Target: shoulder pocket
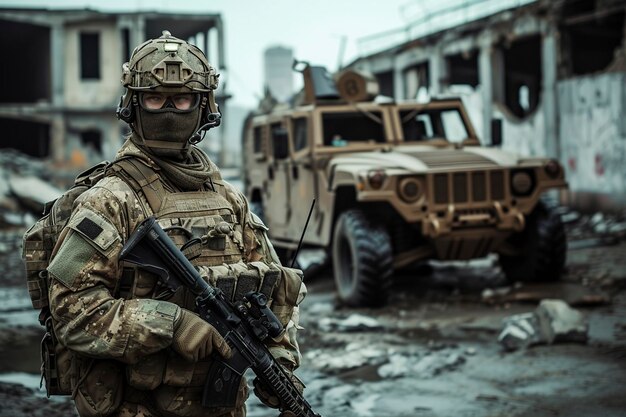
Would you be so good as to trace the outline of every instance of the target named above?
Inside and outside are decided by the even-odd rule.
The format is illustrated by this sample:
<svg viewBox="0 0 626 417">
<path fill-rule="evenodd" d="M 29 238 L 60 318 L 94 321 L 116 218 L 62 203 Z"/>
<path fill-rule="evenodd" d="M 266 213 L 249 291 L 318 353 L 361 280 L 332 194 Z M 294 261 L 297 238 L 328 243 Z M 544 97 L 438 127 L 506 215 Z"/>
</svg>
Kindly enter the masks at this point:
<svg viewBox="0 0 626 417">
<path fill-rule="evenodd" d="M 91 210 L 83 209 L 80 213 L 71 220 L 68 227 L 80 234 L 98 250 L 102 253 L 108 252 L 115 242 L 121 241 L 121 237 L 115 227 L 108 221 L 101 216 Z"/>
</svg>

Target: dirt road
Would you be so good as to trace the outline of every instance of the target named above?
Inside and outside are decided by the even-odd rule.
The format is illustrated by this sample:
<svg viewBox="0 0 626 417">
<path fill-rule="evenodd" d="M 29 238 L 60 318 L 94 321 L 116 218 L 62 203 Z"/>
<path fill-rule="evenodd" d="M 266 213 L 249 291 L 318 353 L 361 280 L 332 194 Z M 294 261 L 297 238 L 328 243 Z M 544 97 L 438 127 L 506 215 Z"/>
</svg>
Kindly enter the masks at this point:
<svg viewBox="0 0 626 417">
<path fill-rule="evenodd" d="M 300 338 L 304 362 L 298 373 L 307 385 L 306 396 L 323 416 L 401 417 L 416 416 L 626 416 L 626 241 L 593 241 L 586 238 L 570 245 L 566 274 L 563 283 L 503 289 L 504 281 L 493 257 L 470 263 L 434 264 L 406 272 L 397 278 L 388 308 L 375 310 L 342 309 L 335 304 L 332 279 L 327 272 L 308 279 L 309 294 L 302 307 L 302 330 Z M 29 309 L 27 295 L 18 275 L 6 274 L 0 298 L 0 416 L 73 416 L 72 406 L 63 399 L 47 400 L 38 388 L 38 347 L 41 332 L 36 323 L 36 313 Z M 496 340 L 504 317 L 533 310 L 542 298 L 562 298 L 584 314 L 589 324 L 589 341 L 585 344 L 570 343 L 538 346 L 506 353 Z M 249 400 L 249 417 L 277 415 L 261 406 L 255 397 Z M 5 245 L 4 253 L 0 258 L 6 272 L 15 265 L 16 253 Z"/>
</svg>

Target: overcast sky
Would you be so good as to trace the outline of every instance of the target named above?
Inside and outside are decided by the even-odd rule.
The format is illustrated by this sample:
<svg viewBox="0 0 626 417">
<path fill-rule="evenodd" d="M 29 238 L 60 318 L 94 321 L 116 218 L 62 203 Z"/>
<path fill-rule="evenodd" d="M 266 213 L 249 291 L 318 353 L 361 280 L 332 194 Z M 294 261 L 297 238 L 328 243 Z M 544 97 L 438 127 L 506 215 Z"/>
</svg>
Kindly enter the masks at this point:
<svg viewBox="0 0 626 417">
<path fill-rule="evenodd" d="M 317 0 L 311 1 L 291 0 L 86 0 L 0 0 L 0 5 L 17 7 L 68 8 L 80 8 L 87 7 L 98 10 L 117 11 L 155 10 L 161 12 L 180 12 L 221 13 L 224 24 L 226 43 L 226 59 L 229 70 L 227 84 L 228 91 L 233 94 L 233 102 L 253 106 L 262 92 L 263 67 L 262 62 L 263 51 L 269 46 L 280 45 L 292 47 L 296 58 L 325 66 L 332 70 L 336 69 L 339 57 L 341 38 L 345 35 L 346 41 L 343 62 L 347 63 L 358 56 L 357 40 L 362 37 L 400 27 L 406 24 L 406 17 L 417 0 Z"/>
</svg>

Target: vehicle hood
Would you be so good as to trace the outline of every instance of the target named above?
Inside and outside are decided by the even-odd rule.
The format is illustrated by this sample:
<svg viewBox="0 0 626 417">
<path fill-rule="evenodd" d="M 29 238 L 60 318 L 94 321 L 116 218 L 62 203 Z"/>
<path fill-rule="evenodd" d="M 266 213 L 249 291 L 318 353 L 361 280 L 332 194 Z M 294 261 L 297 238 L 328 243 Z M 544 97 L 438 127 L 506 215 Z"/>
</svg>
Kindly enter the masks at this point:
<svg viewBox="0 0 626 417">
<path fill-rule="evenodd" d="M 477 169 L 485 169 L 501 167 L 516 167 L 520 160 L 516 155 L 502 150 L 490 148 L 467 147 L 462 149 L 446 148 L 442 149 L 426 146 L 399 146 L 390 150 L 359 152 L 335 155 L 330 162 L 330 168 L 339 171 L 359 171 L 365 169 L 378 169 L 397 170 L 410 173 L 421 173 L 431 171 Z"/>
</svg>

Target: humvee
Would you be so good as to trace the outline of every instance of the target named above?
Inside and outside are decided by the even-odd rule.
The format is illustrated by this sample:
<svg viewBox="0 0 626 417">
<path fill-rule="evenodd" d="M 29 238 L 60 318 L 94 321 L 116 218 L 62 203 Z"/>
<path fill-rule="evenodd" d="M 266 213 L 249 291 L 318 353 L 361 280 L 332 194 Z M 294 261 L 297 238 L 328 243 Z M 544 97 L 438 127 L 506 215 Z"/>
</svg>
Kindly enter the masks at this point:
<svg viewBox="0 0 626 417">
<path fill-rule="evenodd" d="M 554 159 L 521 157 L 492 147 L 482 146 L 460 99 L 440 99 L 424 103 L 381 100 L 373 77 L 349 69 L 333 77 L 322 67 L 305 64 L 297 68 L 304 76 L 304 89 L 292 105 L 278 105 L 268 100 L 246 120 L 243 136 L 244 170 L 244 187 L 252 208 L 266 223 L 274 246 L 285 262 L 298 246 L 312 200 L 316 202 L 302 241 L 303 247 L 325 248 L 332 262 L 337 291 L 341 301 L 350 306 L 375 306 L 384 304 L 393 271 L 426 259 L 467 260 L 497 253 L 505 276 L 512 281 L 558 280 L 564 265 L 566 253 L 565 232 L 559 216 L 539 198 L 548 190 L 567 187 L 562 166 Z"/>
</svg>

